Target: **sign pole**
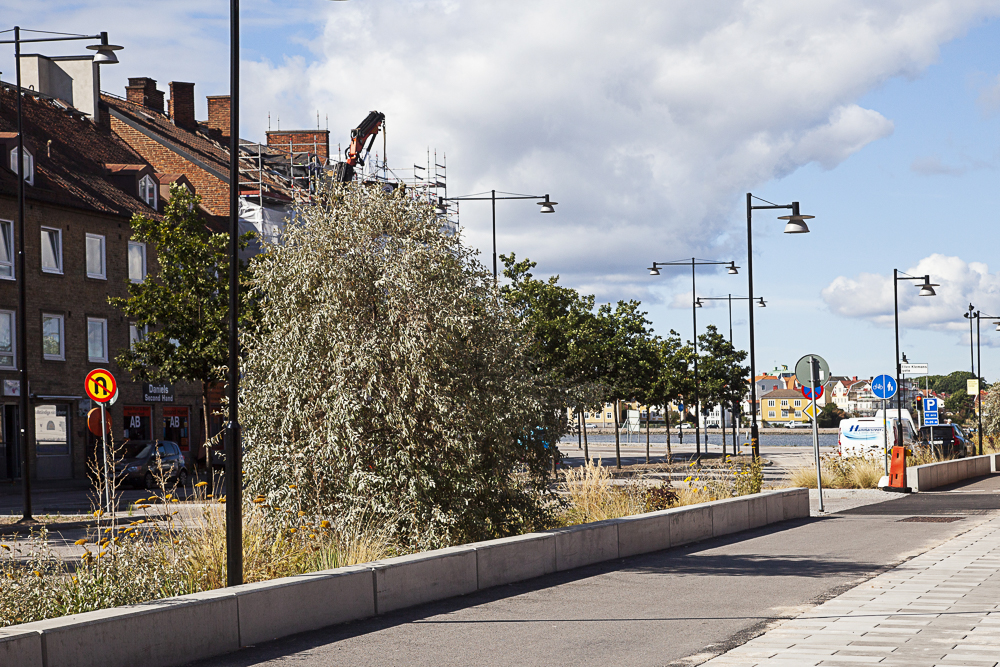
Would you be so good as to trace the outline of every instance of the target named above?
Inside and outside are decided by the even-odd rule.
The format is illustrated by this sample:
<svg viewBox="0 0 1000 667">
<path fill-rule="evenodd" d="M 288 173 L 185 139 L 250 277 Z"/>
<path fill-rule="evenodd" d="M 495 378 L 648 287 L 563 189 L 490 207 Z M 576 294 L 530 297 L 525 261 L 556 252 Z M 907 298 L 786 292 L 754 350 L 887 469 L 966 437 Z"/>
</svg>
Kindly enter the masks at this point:
<svg viewBox="0 0 1000 667">
<path fill-rule="evenodd" d="M 814 452 L 817 478 L 818 498 L 818 511 L 824 514 L 823 492 L 821 472 L 821 465 L 818 428 L 818 415 L 816 405 L 816 401 L 817 389 L 820 385 L 819 376 L 819 365 L 818 360 L 814 357 L 810 357 L 811 379 L 811 399 L 813 415 L 812 419 Z"/>
<path fill-rule="evenodd" d="M 889 453 L 887 429 L 886 400 L 882 399 L 883 424 L 884 442 L 885 475 L 889 476 Z"/>
<path fill-rule="evenodd" d="M 100 402 L 101 416 L 101 425 L 103 436 L 103 461 L 104 481 L 106 504 L 106 511 L 110 516 L 111 512 L 111 488 L 108 471 L 108 467 L 107 446 L 108 448 L 107 431 L 106 410 L 104 402 Z"/>
</svg>

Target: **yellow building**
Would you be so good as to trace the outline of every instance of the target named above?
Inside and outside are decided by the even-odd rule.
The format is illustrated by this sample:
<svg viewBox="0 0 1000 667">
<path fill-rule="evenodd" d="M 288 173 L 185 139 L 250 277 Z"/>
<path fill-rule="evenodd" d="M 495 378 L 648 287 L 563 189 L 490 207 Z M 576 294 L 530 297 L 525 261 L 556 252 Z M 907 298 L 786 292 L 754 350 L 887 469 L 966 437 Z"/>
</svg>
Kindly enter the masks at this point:
<svg viewBox="0 0 1000 667">
<path fill-rule="evenodd" d="M 802 411 L 811 401 L 805 398 L 801 391 L 792 389 L 777 389 L 761 396 L 761 419 L 772 424 L 786 424 L 790 422 L 811 423 L 809 417 Z"/>
</svg>

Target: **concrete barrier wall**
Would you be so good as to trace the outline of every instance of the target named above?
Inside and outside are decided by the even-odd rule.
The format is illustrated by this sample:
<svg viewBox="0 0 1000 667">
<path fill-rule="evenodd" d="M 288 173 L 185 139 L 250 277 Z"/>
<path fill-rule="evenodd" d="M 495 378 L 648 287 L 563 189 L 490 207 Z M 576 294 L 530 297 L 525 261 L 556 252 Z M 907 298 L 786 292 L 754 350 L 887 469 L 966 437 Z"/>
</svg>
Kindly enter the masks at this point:
<svg viewBox="0 0 1000 667">
<path fill-rule="evenodd" d="M 33 667 L 167 667 L 231 652 L 238 648 L 412 606 L 587 565 L 660 550 L 809 515 L 808 489 L 775 491 L 549 531 L 475 543 L 342 568 L 106 610 L 97 611 L 0 629 L 0 664 Z"/>
<path fill-rule="evenodd" d="M 990 454 L 927 464 L 907 468 L 907 485 L 915 492 L 927 491 L 963 480 L 986 475 L 997 472 L 997 468 L 1000 463 L 1000 454 Z"/>
</svg>

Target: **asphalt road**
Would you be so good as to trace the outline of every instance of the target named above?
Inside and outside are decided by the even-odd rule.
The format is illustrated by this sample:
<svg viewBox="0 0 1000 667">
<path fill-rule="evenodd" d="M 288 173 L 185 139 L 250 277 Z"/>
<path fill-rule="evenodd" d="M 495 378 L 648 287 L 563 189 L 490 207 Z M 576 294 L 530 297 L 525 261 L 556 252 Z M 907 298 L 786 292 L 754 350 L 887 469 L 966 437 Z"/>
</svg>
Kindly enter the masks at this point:
<svg viewBox="0 0 1000 667">
<path fill-rule="evenodd" d="M 757 635 L 782 619 L 790 618 L 892 566 L 964 532 L 993 514 L 1000 498 L 995 492 L 997 477 L 948 492 L 923 494 L 813 519 L 799 520 L 680 548 L 587 567 L 281 640 L 196 664 L 202 667 L 241 667 L 251 665 L 352 666 L 411 665 L 681 665 L 698 664 Z M 934 517 L 945 512 L 963 517 L 953 522 L 901 521 L 913 515 Z"/>
</svg>

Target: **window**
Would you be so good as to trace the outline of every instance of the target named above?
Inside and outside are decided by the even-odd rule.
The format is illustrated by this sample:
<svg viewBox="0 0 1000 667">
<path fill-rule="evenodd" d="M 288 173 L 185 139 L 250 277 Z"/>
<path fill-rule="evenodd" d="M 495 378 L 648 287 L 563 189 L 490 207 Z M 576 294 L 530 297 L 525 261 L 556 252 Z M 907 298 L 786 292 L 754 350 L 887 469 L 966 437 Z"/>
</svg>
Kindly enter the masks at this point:
<svg viewBox="0 0 1000 667">
<path fill-rule="evenodd" d="M 0 220 L 0 278 L 6 278 L 11 279 L 14 277 L 13 264 L 13 241 L 12 222 L 7 220 Z"/>
<path fill-rule="evenodd" d="M 139 188 L 140 198 L 152 208 L 155 210 L 157 209 L 157 200 L 156 185 L 153 179 L 148 174 L 139 181 Z"/>
<path fill-rule="evenodd" d="M 16 367 L 15 326 L 15 314 L 11 311 L 0 311 L 0 368 L 12 369 Z"/>
<path fill-rule="evenodd" d="M 38 456 L 69 455 L 68 427 L 69 409 L 67 405 L 35 405 L 35 424 L 36 452 Z"/>
<path fill-rule="evenodd" d="M 590 419 L 590 413 L 588 412 L 584 412 L 584 418 L 586 419 Z"/>
<path fill-rule="evenodd" d="M 788 400 L 786 399 L 782 399 L 781 402 L 781 406 L 783 407 L 787 407 L 788 405 Z"/>
<path fill-rule="evenodd" d="M 781 410 L 781 417 L 783 418 L 787 418 L 788 416 L 788 410 L 783 410 L 785 409 Z"/>
<path fill-rule="evenodd" d="M 795 417 L 797 418 L 801 418 L 802 416 L 802 415 L 801 411 L 797 410 L 795 412 Z"/>
<path fill-rule="evenodd" d="M 54 273 L 63 273 L 62 262 L 61 230 L 57 229 L 41 227 L 42 270 L 45 272 Z"/>
<path fill-rule="evenodd" d="M 606 415 L 606 419 L 611 419 L 613 416 L 614 415 L 610 412 L 607 412 Z"/>
<path fill-rule="evenodd" d="M 107 361 L 107 319 L 87 318 L 87 325 L 88 355 L 88 361 Z"/>
<path fill-rule="evenodd" d="M 773 399 L 769 399 L 768 402 L 768 407 L 774 407 L 775 405 L 775 400 Z"/>
<path fill-rule="evenodd" d="M 134 345 L 144 339 L 144 338 L 148 332 L 148 326 L 139 327 L 136 323 L 130 323 L 129 328 L 129 341 L 130 349 L 134 348 Z"/>
<path fill-rule="evenodd" d="M 775 416 L 775 411 L 769 411 L 768 415 L 770 418 L 774 418 Z"/>
<path fill-rule="evenodd" d="M 30 151 L 25 151 L 25 155 L 23 163 L 23 175 L 24 179 L 29 185 L 33 185 L 33 157 Z M 11 152 L 10 157 L 10 169 L 16 174 L 18 169 L 17 162 L 18 151 L 15 147 Z"/>
<path fill-rule="evenodd" d="M 64 319 L 62 315 L 52 314 L 43 314 L 42 319 L 42 336 L 43 358 L 49 360 L 64 360 Z"/>
<path fill-rule="evenodd" d="M 101 235 L 91 234 L 86 234 L 86 267 L 87 277 L 101 279 L 106 279 L 105 246 L 105 237 Z"/>
<path fill-rule="evenodd" d="M 129 241 L 128 246 L 128 263 L 129 279 L 133 282 L 139 283 L 143 281 L 146 275 L 146 251 L 145 244 L 140 242 Z"/>
</svg>

